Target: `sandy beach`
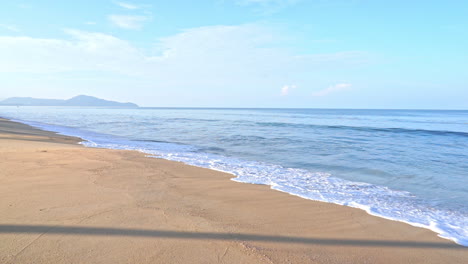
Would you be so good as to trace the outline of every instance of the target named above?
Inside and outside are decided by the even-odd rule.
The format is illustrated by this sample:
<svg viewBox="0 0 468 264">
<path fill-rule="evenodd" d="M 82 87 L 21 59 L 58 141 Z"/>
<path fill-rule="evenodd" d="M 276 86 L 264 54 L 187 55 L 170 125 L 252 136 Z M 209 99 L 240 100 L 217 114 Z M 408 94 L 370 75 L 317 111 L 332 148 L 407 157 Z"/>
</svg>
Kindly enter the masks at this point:
<svg viewBox="0 0 468 264">
<path fill-rule="evenodd" d="M 230 180 L 233 175 L 165 160 L 147 157 L 140 152 L 90 148 L 86 148 L 78 144 L 79 138 L 63 136 L 0 118 L 0 263 L 241 263 L 465 263 L 468 258 L 468 248 L 459 246 L 451 241 L 440 238 L 432 231 L 372 216 L 358 209 L 308 200 L 272 190 L 267 186 L 238 183 Z"/>
</svg>

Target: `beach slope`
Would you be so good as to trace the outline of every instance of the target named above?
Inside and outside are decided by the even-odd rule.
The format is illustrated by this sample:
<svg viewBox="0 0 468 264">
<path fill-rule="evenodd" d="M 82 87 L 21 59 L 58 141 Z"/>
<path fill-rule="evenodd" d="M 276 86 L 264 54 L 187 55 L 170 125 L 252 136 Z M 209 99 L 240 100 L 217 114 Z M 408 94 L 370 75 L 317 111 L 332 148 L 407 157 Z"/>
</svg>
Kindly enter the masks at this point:
<svg viewBox="0 0 468 264">
<path fill-rule="evenodd" d="M 0 263 L 467 263 L 468 249 L 438 237 L 434 232 L 402 223 L 371 216 L 360 210 L 343 206 L 307 200 L 272 190 L 267 186 L 239 183 L 229 180 L 232 175 L 160 159 L 149 158 L 140 152 L 89 148 L 77 144 L 81 139 L 58 135 L 0 118 Z"/>
</svg>

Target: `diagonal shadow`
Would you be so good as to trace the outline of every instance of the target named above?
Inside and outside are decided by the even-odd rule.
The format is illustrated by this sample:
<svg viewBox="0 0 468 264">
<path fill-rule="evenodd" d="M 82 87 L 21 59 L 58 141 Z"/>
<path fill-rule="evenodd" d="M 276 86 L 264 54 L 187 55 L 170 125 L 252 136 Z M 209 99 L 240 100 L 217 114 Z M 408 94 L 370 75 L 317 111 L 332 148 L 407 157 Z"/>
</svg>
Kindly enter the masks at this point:
<svg viewBox="0 0 468 264">
<path fill-rule="evenodd" d="M 178 239 L 219 240 L 235 240 L 248 241 L 271 242 L 286 243 L 309 244 L 339 246 L 355 246 L 380 247 L 426 248 L 461 249 L 468 249 L 468 248 L 449 242 L 445 243 L 433 242 L 406 241 L 373 240 L 351 239 L 330 239 L 318 238 L 296 237 L 250 234 L 232 233 L 193 232 L 174 231 L 143 229 L 131 229 L 115 228 L 93 227 L 63 226 L 31 225 L 0 225 L 0 234 L 30 233 L 29 234 L 37 233 L 41 234 L 45 233 L 52 234 L 75 235 L 108 236 L 152 237 L 155 238 Z"/>
</svg>

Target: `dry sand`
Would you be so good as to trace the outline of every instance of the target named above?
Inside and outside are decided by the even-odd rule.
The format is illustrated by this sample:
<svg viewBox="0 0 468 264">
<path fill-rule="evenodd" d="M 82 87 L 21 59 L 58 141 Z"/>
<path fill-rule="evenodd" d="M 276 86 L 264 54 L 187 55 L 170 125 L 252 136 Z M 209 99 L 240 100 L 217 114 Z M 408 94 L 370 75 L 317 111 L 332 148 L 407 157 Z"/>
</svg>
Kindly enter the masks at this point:
<svg viewBox="0 0 468 264">
<path fill-rule="evenodd" d="M 439 237 L 431 231 L 371 216 L 358 209 L 307 200 L 269 189 L 265 186 L 237 183 L 229 180 L 232 175 L 159 159 L 149 158 L 138 152 L 86 148 L 76 144 L 80 139 L 61 136 L 2 119 L 0 123 L 0 263 L 260 263 L 468 263 L 468 249 Z"/>
</svg>

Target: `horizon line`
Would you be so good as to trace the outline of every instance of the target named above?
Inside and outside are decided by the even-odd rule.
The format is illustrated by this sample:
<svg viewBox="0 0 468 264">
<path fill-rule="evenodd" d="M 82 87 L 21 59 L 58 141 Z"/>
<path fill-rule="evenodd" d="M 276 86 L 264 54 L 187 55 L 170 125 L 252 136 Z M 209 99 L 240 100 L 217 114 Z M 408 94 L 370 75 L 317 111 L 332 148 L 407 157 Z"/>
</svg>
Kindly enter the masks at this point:
<svg viewBox="0 0 468 264">
<path fill-rule="evenodd" d="M 283 110 L 287 109 L 296 110 L 386 110 L 409 111 L 468 111 L 468 109 L 447 109 L 413 108 L 368 108 L 330 107 L 235 107 L 227 106 L 229 107 L 209 106 L 140 106 L 136 107 L 128 108 L 129 109 L 143 108 L 160 109 L 232 109 L 245 110 L 249 109 L 254 110 L 254 109 L 263 110 Z M 95 106 L 61 106 L 33 105 L 0 105 L 2 107 L 59 107 L 59 108 L 63 107 L 68 108 L 72 107 L 87 108 L 120 108 L 124 109 L 128 107 Z"/>
</svg>

